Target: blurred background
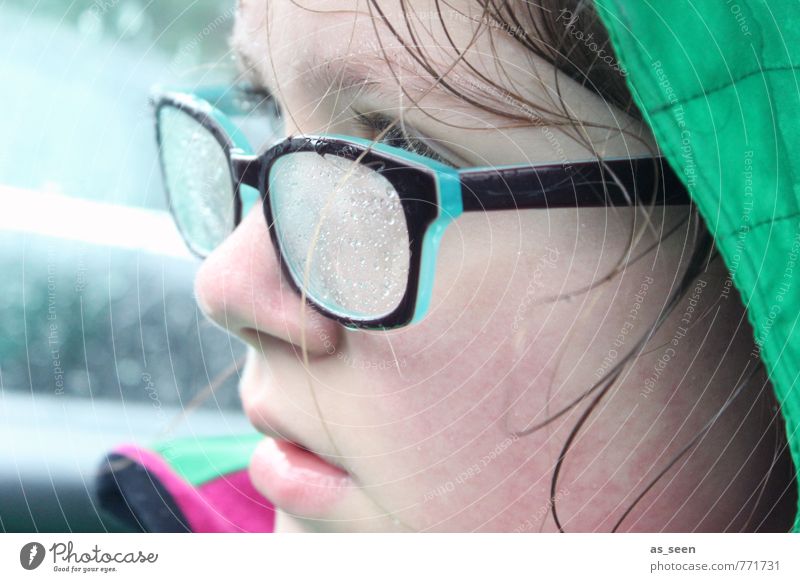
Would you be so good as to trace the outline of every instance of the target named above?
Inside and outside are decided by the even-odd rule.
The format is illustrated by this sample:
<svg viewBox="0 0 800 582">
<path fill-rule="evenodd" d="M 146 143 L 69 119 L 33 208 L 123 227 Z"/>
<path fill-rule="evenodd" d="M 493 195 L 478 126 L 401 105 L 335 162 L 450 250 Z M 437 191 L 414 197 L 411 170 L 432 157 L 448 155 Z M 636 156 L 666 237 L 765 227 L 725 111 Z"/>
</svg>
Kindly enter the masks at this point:
<svg viewBox="0 0 800 582">
<path fill-rule="evenodd" d="M 91 484 L 101 459 L 109 449 L 123 442 L 146 443 L 167 436 L 191 434 L 235 434 L 252 431 L 241 412 L 236 387 L 243 346 L 202 318 L 193 300 L 192 283 L 198 263 L 184 247 L 165 207 L 148 94 L 152 85 L 181 86 L 231 74 L 234 64 L 228 46 L 236 0 L 37 0 L 4 0 L 0 10 L 0 268 L 0 531 L 114 531 L 120 527 L 98 512 L 91 494 Z M 226 369 L 231 375 L 185 419 L 180 414 Z M 270 140 L 275 127 L 266 119 L 260 130 L 264 141 Z"/>
</svg>

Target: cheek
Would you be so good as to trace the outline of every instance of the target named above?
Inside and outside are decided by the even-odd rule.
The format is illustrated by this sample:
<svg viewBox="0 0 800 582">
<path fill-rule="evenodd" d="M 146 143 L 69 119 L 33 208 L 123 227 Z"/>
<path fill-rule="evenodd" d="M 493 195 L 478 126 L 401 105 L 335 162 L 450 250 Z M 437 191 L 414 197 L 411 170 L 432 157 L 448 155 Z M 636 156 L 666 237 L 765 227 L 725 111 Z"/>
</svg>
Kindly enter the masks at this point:
<svg viewBox="0 0 800 582">
<path fill-rule="evenodd" d="M 624 254 L 629 232 L 621 222 L 610 224 L 602 210 L 592 214 L 569 212 L 516 213 L 510 212 L 466 214 L 454 222 L 446 233 L 439 252 L 430 313 L 421 323 L 400 330 L 383 333 L 347 332 L 343 348 L 348 360 L 366 370 L 396 368 L 374 376 L 369 390 L 399 401 L 392 402 L 392 410 L 412 411 L 458 392 L 466 399 L 492 389 L 496 384 L 544 386 L 551 380 L 557 352 L 563 351 L 565 336 L 579 328 L 595 332 L 607 316 L 602 310 L 596 317 L 581 307 L 586 295 L 578 292 L 613 268 L 616 260 Z M 573 292 L 573 300 L 558 299 Z M 402 400 L 400 393 L 416 396 Z"/>
<path fill-rule="evenodd" d="M 334 366 L 327 368 L 329 383 L 340 387 L 326 407 L 352 429 L 338 436 L 342 445 L 357 458 L 352 465 L 371 495 L 389 509 L 412 506 L 415 527 L 441 529 L 513 529 L 519 525 L 519 512 L 535 517 L 546 513 L 552 469 L 557 454 L 576 418 L 569 415 L 551 427 L 517 439 L 512 435 L 548 418 L 591 387 L 597 367 L 609 345 L 606 340 L 619 330 L 631 298 L 641 285 L 642 270 L 651 268 L 647 260 L 630 267 L 624 279 L 590 294 L 576 292 L 609 273 L 627 250 L 629 215 L 612 223 L 603 210 L 586 213 L 542 213 L 538 216 L 504 213 L 464 216 L 446 233 L 439 256 L 431 313 L 422 323 L 390 333 L 347 332 Z M 559 295 L 574 293 L 573 300 L 555 300 Z M 643 312 L 640 319 L 649 321 L 652 314 Z M 653 307 L 661 301 L 653 295 Z"/>
<path fill-rule="evenodd" d="M 354 404 L 374 428 L 357 445 L 371 460 L 360 464 L 359 473 L 368 483 L 385 483 L 387 475 L 393 475 L 393 483 L 382 485 L 378 494 L 389 501 L 386 505 L 420 504 L 419 518 L 432 528 L 436 520 L 446 520 L 451 527 L 469 527 L 469 516 L 458 511 L 480 501 L 481 514 L 506 519 L 502 500 L 518 498 L 534 504 L 546 499 L 549 482 L 545 477 L 553 462 L 547 455 L 535 454 L 546 446 L 547 431 L 526 437 L 523 445 L 509 440 L 514 431 L 527 427 L 540 412 L 567 402 L 572 394 L 551 392 L 569 323 L 577 317 L 574 302 L 553 301 L 571 278 L 574 287 L 582 277 L 589 280 L 598 263 L 576 254 L 575 247 L 598 235 L 587 229 L 579 236 L 576 216 L 563 215 L 555 225 L 551 214 L 520 221 L 512 212 L 503 216 L 471 215 L 460 218 L 447 233 L 441 245 L 430 315 L 419 324 L 391 333 L 347 333 L 341 358 L 358 371 L 351 386 L 361 388 L 372 397 Z M 494 490 L 503 493 L 486 497 L 485 493 Z M 584 322 L 589 328 L 599 324 L 590 320 Z"/>
</svg>

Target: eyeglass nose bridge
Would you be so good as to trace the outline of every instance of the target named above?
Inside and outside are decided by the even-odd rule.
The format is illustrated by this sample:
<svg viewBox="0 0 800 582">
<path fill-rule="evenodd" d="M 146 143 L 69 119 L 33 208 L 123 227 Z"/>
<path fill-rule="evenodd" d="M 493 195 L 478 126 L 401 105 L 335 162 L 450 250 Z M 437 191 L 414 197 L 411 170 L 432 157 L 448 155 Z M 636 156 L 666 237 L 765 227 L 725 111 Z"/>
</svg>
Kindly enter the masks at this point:
<svg viewBox="0 0 800 582">
<path fill-rule="evenodd" d="M 258 156 L 241 153 L 234 151 L 231 154 L 231 161 L 233 177 L 236 184 L 248 186 L 255 188 L 259 188 L 259 170 L 260 166 Z"/>
<path fill-rule="evenodd" d="M 254 155 L 245 154 L 239 150 L 232 150 L 230 155 L 231 171 L 240 202 L 240 207 L 237 218 L 237 222 L 250 211 L 253 206 L 258 203 L 261 197 L 259 186 L 260 172 L 261 165 L 259 157 Z"/>
</svg>

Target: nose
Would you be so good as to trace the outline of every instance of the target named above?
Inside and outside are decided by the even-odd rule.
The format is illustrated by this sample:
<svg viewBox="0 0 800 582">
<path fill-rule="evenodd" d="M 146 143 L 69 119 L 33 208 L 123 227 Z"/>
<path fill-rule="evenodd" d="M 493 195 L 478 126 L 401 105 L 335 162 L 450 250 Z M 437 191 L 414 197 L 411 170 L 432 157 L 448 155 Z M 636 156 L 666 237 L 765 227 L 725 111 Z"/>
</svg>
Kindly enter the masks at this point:
<svg viewBox="0 0 800 582">
<path fill-rule="evenodd" d="M 303 334 L 309 355 L 334 354 L 342 336 L 342 326 L 326 318 L 307 305 L 302 315 L 300 295 L 292 288 L 281 271 L 260 205 L 256 205 L 227 239 L 208 256 L 198 271 L 195 281 L 195 296 L 202 311 L 210 320 L 259 350 L 263 349 L 265 336 L 273 336 L 300 348 Z"/>
</svg>

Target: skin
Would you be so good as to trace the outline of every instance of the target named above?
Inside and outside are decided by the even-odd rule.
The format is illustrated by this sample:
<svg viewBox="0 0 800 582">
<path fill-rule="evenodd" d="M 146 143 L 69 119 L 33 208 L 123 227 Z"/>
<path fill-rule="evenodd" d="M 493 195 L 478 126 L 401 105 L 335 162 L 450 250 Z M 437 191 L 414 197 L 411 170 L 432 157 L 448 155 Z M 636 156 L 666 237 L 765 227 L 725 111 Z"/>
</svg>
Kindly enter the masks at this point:
<svg viewBox="0 0 800 582">
<path fill-rule="evenodd" d="M 350 331 L 306 308 L 281 276 L 261 209 L 255 209 L 203 265 L 196 279 L 196 299 L 207 317 L 247 343 L 250 352 L 240 386 L 245 411 L 255 427 L 267 435 L 293 440 L 348 470 L 355 484 L 336 502 L 321 508 L 279 507 L 278 531 L 557 531 L 551 511 L 551 481 L 558 455 L 592 398 L 586 399 L 542 428 L 517 436 L 579 398 L 645 337 L 686 268 L 694 225 L 686 225 L 687 207 L 672 207 L 647 213 L 629 208 L 473 213 L 458 218 L 446 232 L 439 254 L 431 312 L 420 324 L 389 332 Z M 282 103 L 288 134 L 329 132 L 373 137 L 357 124 L 352 110 L 400 116 L 474 165 L 587 159 L 592 153 L 574 139 L 575 129 L 535 125 L 511 128 L 509 118 L 487 112 L 443 91 L 380 22 L 370 19 L 364 2 L 303 0 L 298 3 L 241 0 L 233 43 L 252 79 L 270 88 Z M 740 376 L 753 368 L 751 329 L 719 259 L 700 275 L 697 297 L 690 291 L 594 409 L 563 462 L 554 500 L 565 531 L 609 531 L 646 486 L 718 413 Z M 765 378 L 760 373 L 679 462 L 657 482 L 619 527 L 623 531 L 736 531 L 753 528 L 765 517 L 785 483 L 761 483 L 773 459 L 776 437 Z M 552 66 L 532 57 L 501 32 L 484 30 L 466 51 L 471 63 L 504 86 L 514 83 L 531 101 L 547 105 L 553 82 Z M 574 117 L 611 127 L 584 133 L 598 153 L 610 156 L 645 154 L 653 142 L 647 130 L 577 84 L 561 79 L 562 93 Z M 437 18 L 428 18 L 420 41 L 439 70 L 446 70 L 454 59 Z M 453 16 L 446 23 L 458 46 L 466 47 L 475 34 L 475 23 Z M 409 94 L 422 97 L 417 105 L 405 97 L 380 48 L 379 39 Z M 388 19 L 405 32 L 397 2 L 382 2 Z M 459 84 L 497 98 L 460 68 Z M 424 17 L 434 10 L 432 2 L 409 2 Z M 252 481 L 263 490 L 263 476 L 251 469 Z M 471 2 L 457 2 L 452 5 L 468 12 Z"/>
</svg>

